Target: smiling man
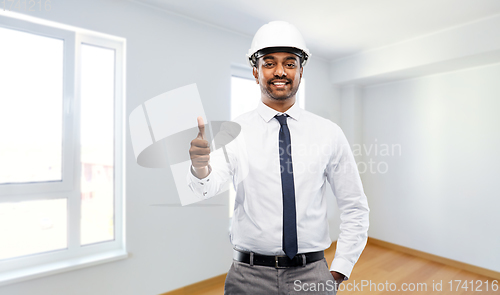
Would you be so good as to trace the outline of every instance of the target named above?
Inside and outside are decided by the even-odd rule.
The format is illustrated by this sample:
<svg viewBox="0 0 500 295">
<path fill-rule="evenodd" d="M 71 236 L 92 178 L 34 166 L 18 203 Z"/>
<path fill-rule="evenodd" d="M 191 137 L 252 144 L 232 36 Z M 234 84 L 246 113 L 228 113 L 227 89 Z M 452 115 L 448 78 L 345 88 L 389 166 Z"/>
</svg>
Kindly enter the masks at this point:
<svg viewBox="0 0 500 295">
<path fill-rule="evenodd" d="M 190 153 L 192 166 L 188 174 L 188 185 L 198 197 L 205 199 L 217 194 L 229 179 L 233 180 L 236 191 L 233 221 L 230 237 L 234 248 L 233 263 L 226 277 L 225 294 L 336 294 L 336 286 L 348 278 L 366 244 L 368 225 L 368 206 L 355 161 L 343 132 L 335 123 L 299 108 L 295 102 L 303 71 L 310 54 L 301 35 L 295 27 L 287 22 L 275 21 L 261 27 L 255 35 L 247 57 L 253 69 L 253 74 L 261 89 L 261 101 L 257 109 L 242 115 L 234 120 L 241 128 L 241 135 L 230 145 L 226 146 L 226 154 L 216 153 L 210 154 L 209 144 L 205 137 L 203 121 L 198 117 L 199 134 L 191 143 Z M 325 190 L 327 181 L 332 187 L 341 215 L 340 235 L 338 239 L 335 257 L 330 267 L 324 257 L 324 250 L 332 245 L 329 234 Z M 231 136 L 231 131 L 222 129 L 222 133 Z"/>
<path fill-rule="evenodd" d="M 274 109 L 278 107 L 280 112 L 283 112 L 291 107 L 295 102 L 295 97 L 302 77 L 303 69 L 301 65 L 301 61 L 299 56 L 293 53 L 286 52 L 287 48 L 273 48 L 266 50 L 261 50 L 260 54 L 264 54 L 257 66 L 253 68 L 253 74 L 257 81 L 261 86 L 262 95 L 261 99 L 264 104 Z M 285 52 L 272 52 L 275 50 L 282 50 Z"/>
</svg>

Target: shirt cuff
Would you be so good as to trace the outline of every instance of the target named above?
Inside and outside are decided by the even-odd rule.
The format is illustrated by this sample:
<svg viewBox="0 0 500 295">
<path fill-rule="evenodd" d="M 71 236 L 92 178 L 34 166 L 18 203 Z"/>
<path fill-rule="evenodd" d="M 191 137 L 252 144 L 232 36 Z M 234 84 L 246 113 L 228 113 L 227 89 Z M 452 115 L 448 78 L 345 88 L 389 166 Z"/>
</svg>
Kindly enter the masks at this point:
<svg viewBox="0 0 500 295">
<path fill-rule="evenodd" d="M 212 169 L 210 165 L 208 165 L 209 172 L 208 174 L 205 178 L 199 179 L 199 178 L 195 176 L 194 170 L 194 166 L 192 165 L 190 166 L 191 178 L 192 178 L 194 182 L 199 182 L 201 184 L 202 184 L 201 182 L 206 183 L 211 175 L 211 173 Z"/>
<path fill-rule="evenodd" d="M 186 175 L 187 177 L 187 183 L 190 188 L 195 194 L 197 196 L 202 200 L 208 198 L 208 193 L 209 185 L 206 184 L 209 183 L 211 175 L 211 171 L 212 171 L 211 167 L 209 165 L 209 173 L 205 178 L 201 179 L 197 178 L 193 173 L 193 168 L 190 164 L 189 171 Z"/>
<path fill-rule="evenodd" d="M 340 257 L 336 257 L 332 262 L 332 263 L 330 267 L 330 271 L 335 271 L 340 273 L 344 275 L 344 280 L 348 280 L 351 274 L 353 267 L 353 265 L 348 261 Z"/>
</svg>

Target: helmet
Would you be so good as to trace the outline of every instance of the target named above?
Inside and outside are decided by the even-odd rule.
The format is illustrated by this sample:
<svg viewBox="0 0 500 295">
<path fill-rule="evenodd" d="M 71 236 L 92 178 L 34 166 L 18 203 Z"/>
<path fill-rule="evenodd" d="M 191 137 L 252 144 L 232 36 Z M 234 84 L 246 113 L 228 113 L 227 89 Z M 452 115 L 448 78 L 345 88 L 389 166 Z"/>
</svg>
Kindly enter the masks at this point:
<svg viewBox="0 0 500 295">
<path fill-rule="evenodd" d="M 295 26 L 285 21 L 273 21 L 264 25 L 258 30 L 253 39 L 247 55 L 246 55 L 252 68 L 256 66 L 256 60 L 266 54 L 276 52 L 289 52 L 295 54 L 300 57 L 303 67 L 306 64 L 308 59 L 311 55 L 302 36 Z"/>
</svg>

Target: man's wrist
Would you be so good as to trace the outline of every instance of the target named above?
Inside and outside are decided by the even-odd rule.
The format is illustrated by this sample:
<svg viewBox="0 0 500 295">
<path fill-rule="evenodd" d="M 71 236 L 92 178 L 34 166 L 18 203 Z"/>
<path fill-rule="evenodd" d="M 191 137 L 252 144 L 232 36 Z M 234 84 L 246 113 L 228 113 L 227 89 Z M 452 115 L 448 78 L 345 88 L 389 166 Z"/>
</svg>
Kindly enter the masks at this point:
<svg viewBox="0 0 500 295">
<path fill-rule="evenodd" d="M 201 168 L 197 168 L 192 165 L 191 166 L 191 171 L 194 176 L 200 179 L 206 178 L 209 175 L 211 171 L 210 166 L 206 166 Z"/>
</svg>

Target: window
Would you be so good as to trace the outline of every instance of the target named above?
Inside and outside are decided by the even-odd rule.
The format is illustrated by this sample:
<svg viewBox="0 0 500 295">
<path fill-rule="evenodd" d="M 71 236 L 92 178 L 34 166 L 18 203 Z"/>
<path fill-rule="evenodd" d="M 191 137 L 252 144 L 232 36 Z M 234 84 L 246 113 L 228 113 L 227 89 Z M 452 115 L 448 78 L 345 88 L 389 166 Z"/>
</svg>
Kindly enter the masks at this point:
<svg viewBox="0 0 500 295">
<path fill-rule="evenodd" d="M 232 69 L 231 84 L 231 120 L 232 120 L 240 115 L 257 108 L 258 103 L 261 99 L 261 94 L 260 87 L 256 82 L 252 74 L 252 69 L 249 67 L 238 65 L 233 65 Z M 296 100 L 301 108 L 305 109 L 305 80 L 303 77 L 296 95 Z M 230 184 L 229 195 L 229 217 L 232 218 L 236 193 L 233 186 Z"/>
<path fill-rule="evenodd" d="M 124 197 L 124 73 L 125 39 L 92 32 L 12 13 L 12 17 L 0 16 L 0 79 L 2 86 L 0 90 L 0 179 L 0 285 L 16 282 L 79 267 L 125 258 L 123 211 Z"/>
</svg>

